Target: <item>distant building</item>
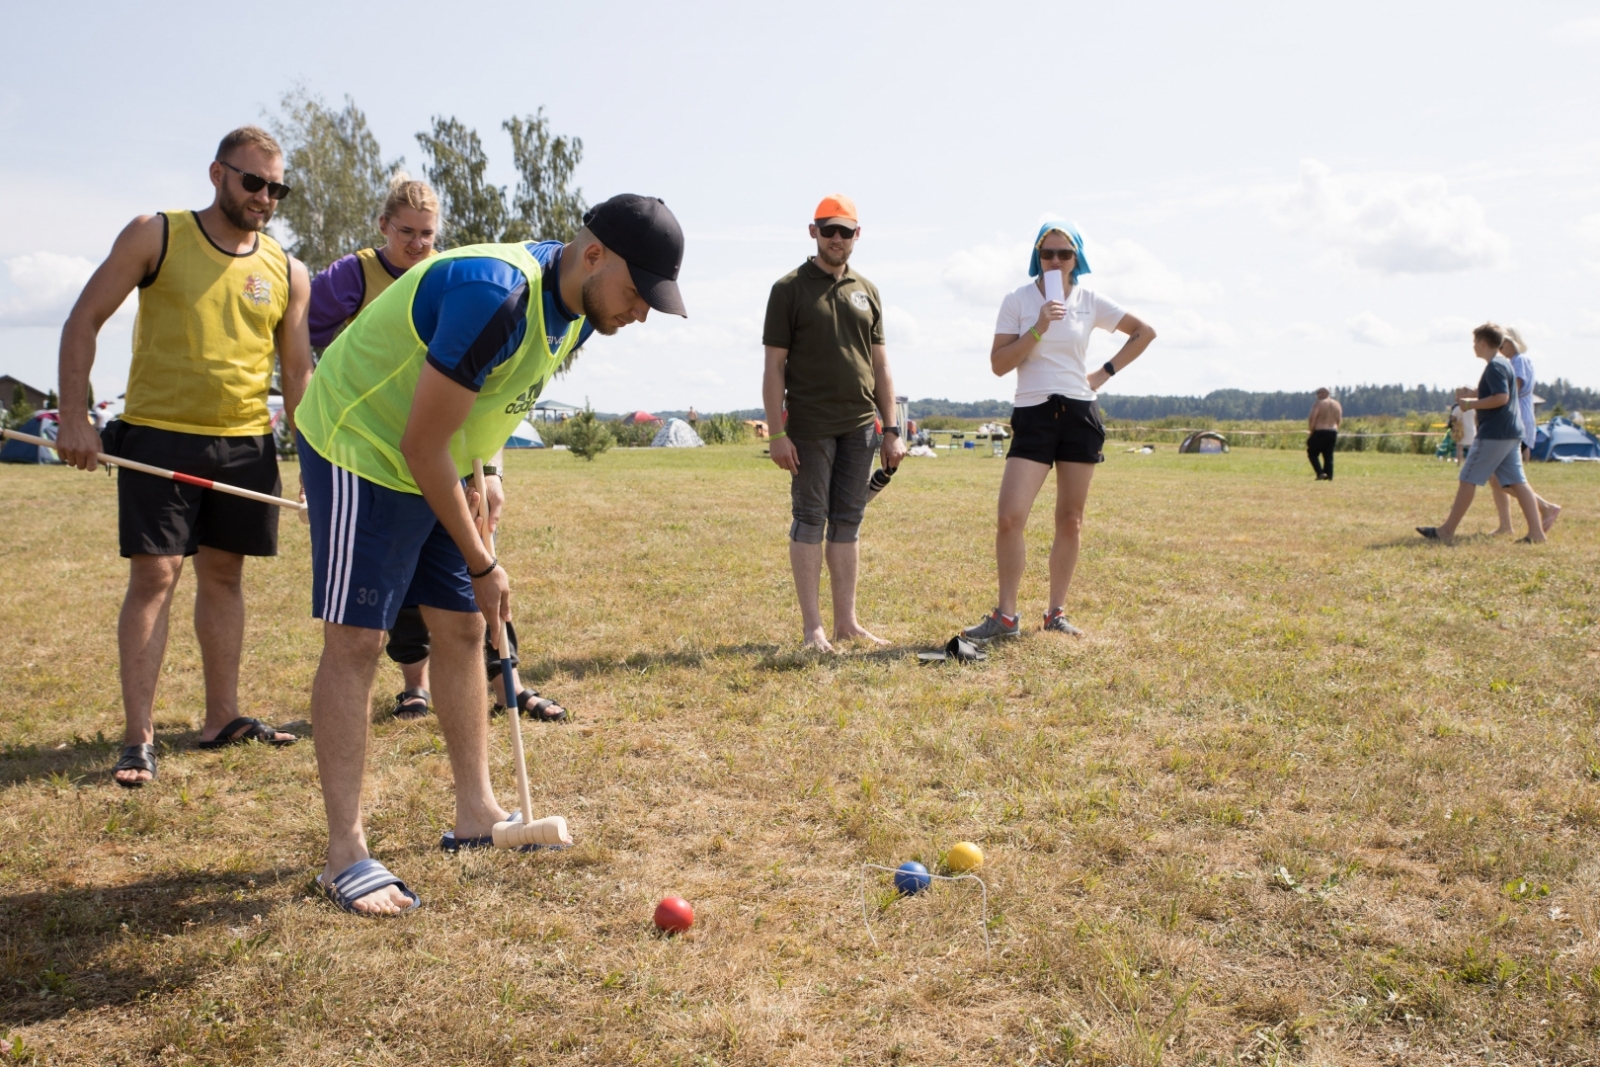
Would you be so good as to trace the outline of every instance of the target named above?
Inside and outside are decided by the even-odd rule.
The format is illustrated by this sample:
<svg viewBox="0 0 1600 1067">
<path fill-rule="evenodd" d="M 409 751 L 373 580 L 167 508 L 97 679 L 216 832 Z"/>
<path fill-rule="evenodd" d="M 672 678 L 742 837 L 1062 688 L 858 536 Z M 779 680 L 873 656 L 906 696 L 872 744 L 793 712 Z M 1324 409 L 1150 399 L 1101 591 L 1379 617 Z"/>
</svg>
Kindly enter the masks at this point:
<svg viewBox="0 0 1600 1067">
<path fill-rule="evenodd" d="M 36 410 L 45 409 L 48 398 L 48 392 L 33 387 L 9 375 L 0 375 L 0 406 L 9 409 L 12 405 L 16 390 L 20 387 L 24 398 L 30 407 Z"/>
<path fill-rule="evenodd" d="M 571 405 L 552 400 L 541 400 L 534 405 L 534 418 L 541 421 L 560 422 L 579 414 L 582 409 Z"/>
</svg>

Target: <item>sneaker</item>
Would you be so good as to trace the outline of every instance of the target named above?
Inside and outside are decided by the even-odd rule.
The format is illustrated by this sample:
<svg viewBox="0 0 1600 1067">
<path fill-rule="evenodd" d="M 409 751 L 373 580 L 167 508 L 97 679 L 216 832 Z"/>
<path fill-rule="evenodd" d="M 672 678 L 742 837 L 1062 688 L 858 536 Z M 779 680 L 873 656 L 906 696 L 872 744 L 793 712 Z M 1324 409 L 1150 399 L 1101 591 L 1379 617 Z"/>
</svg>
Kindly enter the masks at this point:
<svg viewBox="0 0 1600 1067">
<path fill-rule="evenodd" d="M 1043 628 L 1044 632 L 1055 632 L 1078 636 L 1082 636 L 1082 631 L 1071 624 L 1062 608 L 1056 608 L 1047 613 L 1044 618 Z"/>
<path fill-rule="evenodd" d="M 961 632 L 963 637 L 978 643 L 986 643 L 995 639 L 1017 637 L 1020 633 L 1020 616 L 1006 616 L 997 608 L 979 624 L 966 628 Z"/>
</svg>

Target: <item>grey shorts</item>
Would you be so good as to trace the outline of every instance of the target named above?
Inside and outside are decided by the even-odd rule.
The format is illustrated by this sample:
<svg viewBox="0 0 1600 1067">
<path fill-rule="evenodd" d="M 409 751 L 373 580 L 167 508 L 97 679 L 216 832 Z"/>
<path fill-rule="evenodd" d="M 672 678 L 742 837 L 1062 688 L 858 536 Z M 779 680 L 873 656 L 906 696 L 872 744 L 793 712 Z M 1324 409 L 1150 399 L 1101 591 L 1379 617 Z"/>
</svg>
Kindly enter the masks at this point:
<svg viewBox="0 0 1600 1067">
<path fill-rule="evenodd" d="M 1478 436 L 1460 467 L 1459 480 L 1481 487 L 1487 483 L 1492 475 L 1497 476 L 1501 486 L 1507 488 L 1523 483 L 1526 479 L 1523 469 L 1521 455 L 1522 442 L 1518 439 L 1488 439 Z"/>
<path fill-rule="evenodd" d="M 817 439 L 793 439 L 799 462 L 799 471 L 792 477 L 791 489 L 793 522 L 790 533 L 791 541 L 818 545 L 825 538 L 831 542 L 856 542 L 864 514 L 876 440 L 876 426 L 869 424 L 840 436 Z"/>
</svg>

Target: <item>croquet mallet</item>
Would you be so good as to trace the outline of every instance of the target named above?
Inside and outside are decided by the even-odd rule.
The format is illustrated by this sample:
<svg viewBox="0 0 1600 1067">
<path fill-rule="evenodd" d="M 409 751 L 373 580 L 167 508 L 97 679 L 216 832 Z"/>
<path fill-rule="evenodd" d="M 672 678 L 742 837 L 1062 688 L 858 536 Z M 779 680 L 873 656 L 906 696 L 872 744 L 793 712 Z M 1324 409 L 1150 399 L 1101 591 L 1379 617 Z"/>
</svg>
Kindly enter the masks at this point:
<svg viewBox="0 0 1600 1067">
<path fill-rule="evenodd" d="M 502 619 L 498 624 L 496 648 L 500 655 L 501 680 L 505 693 L 504 701 L 510 726 L 522 822 L 498 822 L 492 826 L 492 839 L 495 848 L 514 849 L 529 845 L 548 846 L 570 846 L 572 842 L 565 818 L 553 815 L 535 822 L 531 817 L 531 799 L 521 729 L 516 675 L 511 655 L 506 623 Z M 485 476 L 481 460 L 474 460 L 474 486 L 477 492 L 479 532 L 487 547 L 492 545 L 493 534 L 489 531 Z"/>
<path fill-rule="evenodd" d="M 307 508 L 304 503 L 177 472 L 100 452 L 96 456 L 100 463 L 124 468 L 276 506 L 303 512 Z M 56 451 L 56 443 L 44 438 L 7 429 L 0 431 L 0 437 L 12 439 Z"/>
</svg>

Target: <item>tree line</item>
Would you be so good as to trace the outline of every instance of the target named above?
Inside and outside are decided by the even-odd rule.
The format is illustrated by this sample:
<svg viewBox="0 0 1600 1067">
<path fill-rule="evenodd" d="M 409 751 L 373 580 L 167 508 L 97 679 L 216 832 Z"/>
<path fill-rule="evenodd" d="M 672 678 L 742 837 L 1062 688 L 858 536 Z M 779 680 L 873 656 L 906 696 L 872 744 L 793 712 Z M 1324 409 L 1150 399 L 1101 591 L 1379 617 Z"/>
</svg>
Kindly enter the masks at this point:
<svg viewBox="0 0 1600 1067">
<path fill-rule="evenodd" d="M 581 190 L 572 184 L 584 148 L 580 137 L 554 134 L 541 106 L 535 113 L 506 119 L 500 126 L 509 137 L 513 162 L 520 176 L 513 194 L 487 180 L 488 155 L 476 130 L 452 116 L 432 116 L 430 129 L 415 134 L 423 159 L 422 173 L 441 201 L 439 249 L 479 243 L 572 239 L 587 208 Z M 362 110 L 346 95 L 343 108 L 334 108 L 302 86 L 285 93 L 269 125 L 285 150 L 286 182 L 296 191 L 278 207 L 278 216 L 293 232 L 287 248 L 315 274 L 345 254 L 383 244 L 376 225 L 393 175 L 404 167 L 404 157 L 386 160 Z"/>
</svg>

